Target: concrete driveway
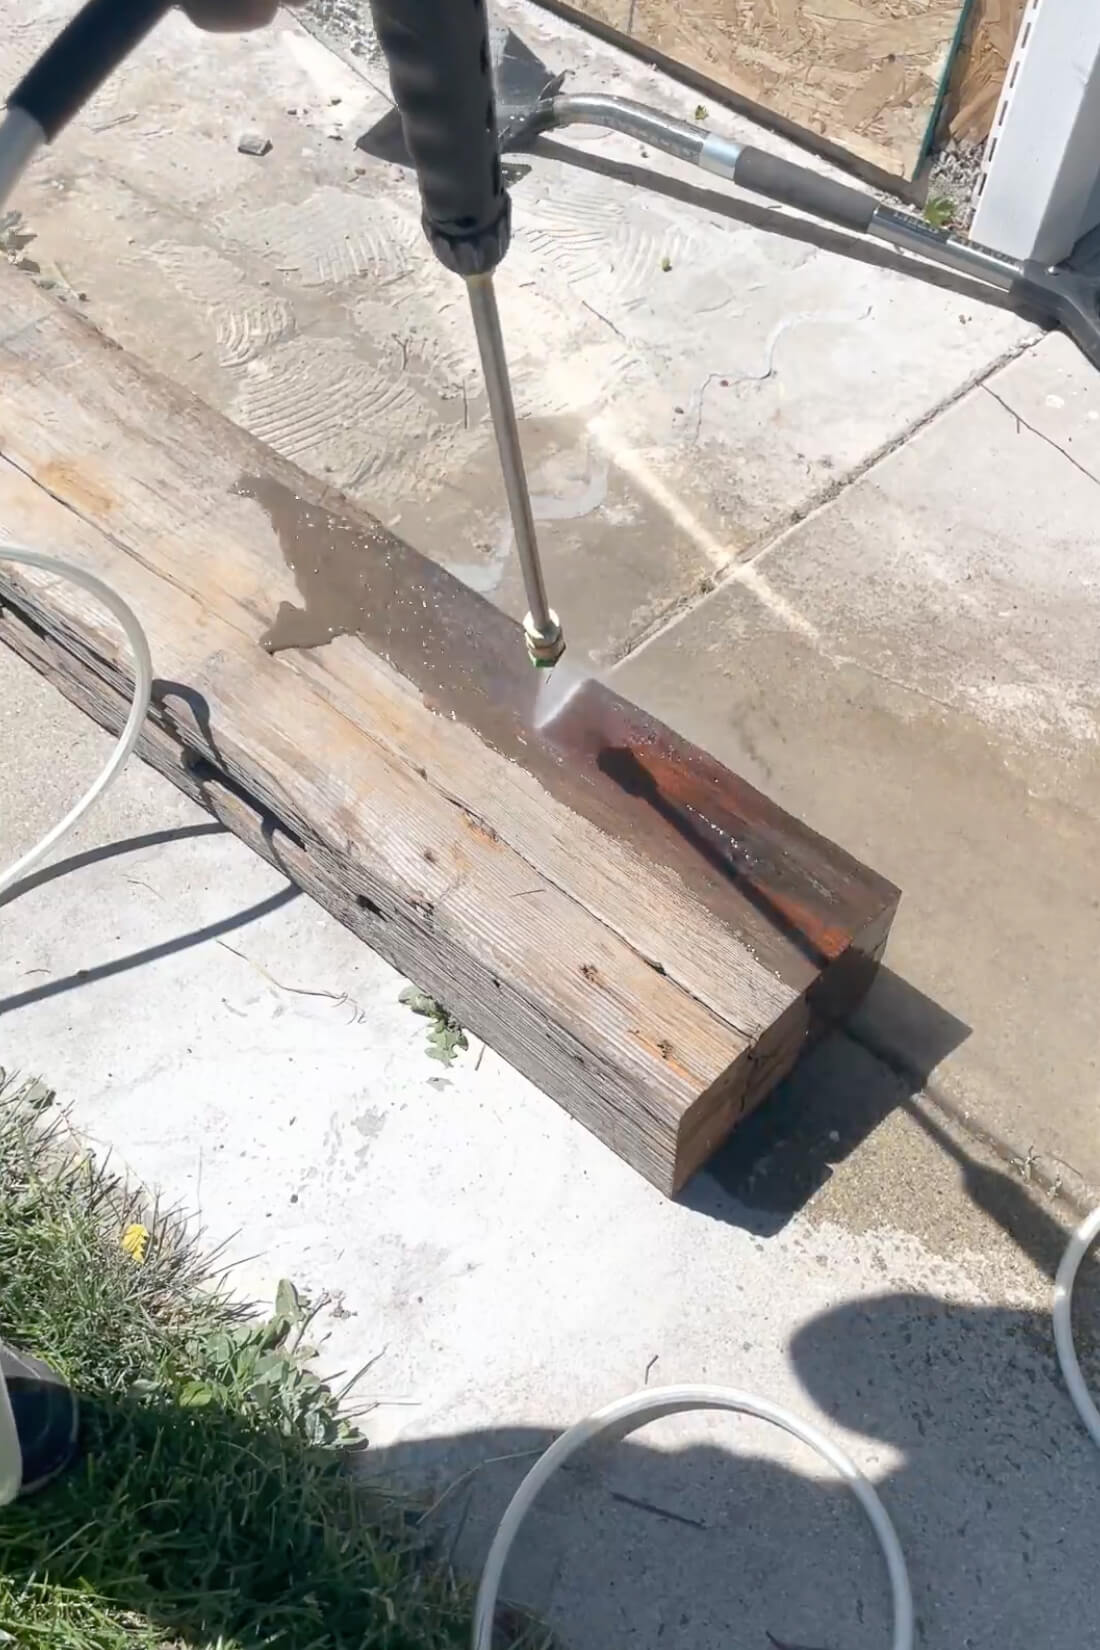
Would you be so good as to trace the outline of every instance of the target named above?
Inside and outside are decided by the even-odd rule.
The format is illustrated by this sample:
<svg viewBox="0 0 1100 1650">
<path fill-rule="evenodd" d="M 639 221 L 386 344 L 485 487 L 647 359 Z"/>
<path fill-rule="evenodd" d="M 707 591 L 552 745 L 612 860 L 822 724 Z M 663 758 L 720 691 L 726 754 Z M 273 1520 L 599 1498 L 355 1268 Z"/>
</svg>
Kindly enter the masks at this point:
<svg viewBox="0 0 1100 1650">
<path fill-rule="evenodd" d="M 1075 353 L 955 284 L 928 283 L 792 217 L 710 190 L 623 140 L 580 133 L 515 176 L 516 244 L 500 282 L 552 586 L 577 654 L 903 887 L 903 904 L 883 976 L 857 1026 L 824 1044 L 675 1206 L 663 1201 L 476 1042 L 451 1070 L 432 1064 L 391 971 L 150 773 L 134 766 L 52 869 L 0 911 L 0 1060 L 55 1082 L 82 1129 L 232 1243 L 244 1288 L 269 1297 L 280 1273 L 331 1296 L 326 1360 L 349 1369 L 376 1358 L 362 1385 L 376 1468 L 437 1492 L 479 1461 L 529 1451 L 581 1411 L 645 1381 L 722 1380 L 771 1394 L 826 1422 L 881 1486 L 909 1553 L 926 1644 L 1077 1650 L 1095 1617 L 1097 1464 L 1062 1393 L 1049 1340 L 1049 1283 L 1067 1216 L 1049 1186 L 1086 1200 L 1100 1184 L 1096 1026 L 1100 388 Z M 12 254 L 120 341 L 328 479 L 513 611 L 520 600 L 461 292 L 423 253 L 411 180 L 354 145 L 387 106 L 376 59 L 339 55 L 290 20 L 247 44 L 201 40 L 173 18 L 27 179 Z M 856 1512 L 806 1459 L 757 1428 L 710 1420 L 662 1425 L 554 1490 L 532 1524 L 509 1589 L 546 1612 L 575 1650 L 656 1636 L 685 1650 L 768 1642 L 876 1647 L 886 1641 L 884 1577 Z M 1 859 L 31 842 L 94 769 L 103 737 L 20 665 L 0 656 Z M 696 96 L 516 0 L 497 10 L 548 63 L 692 118 Z M 523 1462 L 509 1458 L 466 1478 L 438 1514 L 460 1561 L 473 1566 Z M 46 34 L 51 6 L 0 0 L 0 58 L 9 82 Z M 273 140 L 262 160 L 236 151 L 245 125 Z M 751 130 L 716 109 L 711 121 L 736 136 Z M 654 195 L 636 186 L 652 171 L 673 180 Z"/>
</svg>

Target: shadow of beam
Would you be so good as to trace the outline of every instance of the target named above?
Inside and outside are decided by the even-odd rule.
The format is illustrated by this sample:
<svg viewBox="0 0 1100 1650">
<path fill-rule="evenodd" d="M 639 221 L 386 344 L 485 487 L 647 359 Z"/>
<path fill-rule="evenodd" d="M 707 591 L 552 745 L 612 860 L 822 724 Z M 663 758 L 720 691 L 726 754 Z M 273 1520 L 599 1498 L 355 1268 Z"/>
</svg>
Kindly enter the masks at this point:
<svg viewBox="0 0 1100 1650">
<path fill-rule="evenodd" d="M 912 1105 L 934 1069 L 970 1035 L 970 1027 L 883 965 L 855 1022 L 834 1031 L 804 1056 L 759 1109 L 743 1121 L 707 1166 L 685 1189 L 681 1201 L 698 1212 L 765 1237 L 777 1234 L 827 1182 L 835 1169 L 857 1149 L 893 1110 Z M 882 1047 L 891 1048 L 894 1058 L 883 1059 Z"/>
</svg>

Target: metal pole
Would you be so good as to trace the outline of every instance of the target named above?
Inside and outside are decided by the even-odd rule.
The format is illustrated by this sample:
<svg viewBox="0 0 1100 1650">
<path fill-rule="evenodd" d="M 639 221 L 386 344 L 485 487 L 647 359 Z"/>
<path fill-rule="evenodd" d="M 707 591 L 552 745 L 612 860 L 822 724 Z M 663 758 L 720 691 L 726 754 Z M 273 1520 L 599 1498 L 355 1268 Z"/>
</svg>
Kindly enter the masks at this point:
<svg viewBox="0 0 1100 1650">
<path fill-rule="evenodd" d="M 554 664 L 564 648 L 560 624 L 548 602 L 538 549 L 537 538 L 496 301 L 491 273 L 466 276 L 466 281 L 515 538 L 529 609 L 524 625 L 529 647 L 536 664 Z"/>
</svg>

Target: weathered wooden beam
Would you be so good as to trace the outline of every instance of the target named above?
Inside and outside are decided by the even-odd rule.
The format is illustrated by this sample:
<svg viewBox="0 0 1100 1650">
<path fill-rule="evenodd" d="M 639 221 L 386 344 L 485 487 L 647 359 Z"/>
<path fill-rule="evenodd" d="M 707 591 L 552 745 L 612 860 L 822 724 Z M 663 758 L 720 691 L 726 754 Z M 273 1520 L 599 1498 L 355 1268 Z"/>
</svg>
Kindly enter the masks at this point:
<svg viewBox="0 0 1100 1650">
<path fill-rule="evenodd" d="M 158 678 L 143 753 L 467 1024 L 663 1190 L 674 1191 L 793 1063 L 807 1039 L 858 1002 L 882 952 L 898 892 L 685 741 L 601 685 L 588 683 L 547 730 L 533 727 L 535 682 L 515 623 L 341 498 L 118 349 L 15 272 L 1 270 L 0 510 L 8 534 L 78 558 L 129 599 L 148 631 Z M 111 622 L 75 590 L 0 564 L 1 636 L 108 727 L 121 724 L 129 685 L 124 647 Z"/>
</svg>

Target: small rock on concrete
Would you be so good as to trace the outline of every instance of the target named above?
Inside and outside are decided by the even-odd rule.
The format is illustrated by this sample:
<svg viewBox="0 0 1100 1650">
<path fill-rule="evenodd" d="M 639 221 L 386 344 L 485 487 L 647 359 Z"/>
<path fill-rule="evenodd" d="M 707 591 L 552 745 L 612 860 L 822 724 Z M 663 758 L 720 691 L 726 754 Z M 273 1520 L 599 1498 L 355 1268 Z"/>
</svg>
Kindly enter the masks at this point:
<svg viewBox="0 0 1100 1650">
<path fill-rule="evenodd" d="M 271 140 L 265 135 L 249 129 L 239 135 L 237 145 L 238 151 L 244 154 L 260 157 L 265 156 L 272 148 Z"/>
</svg>

